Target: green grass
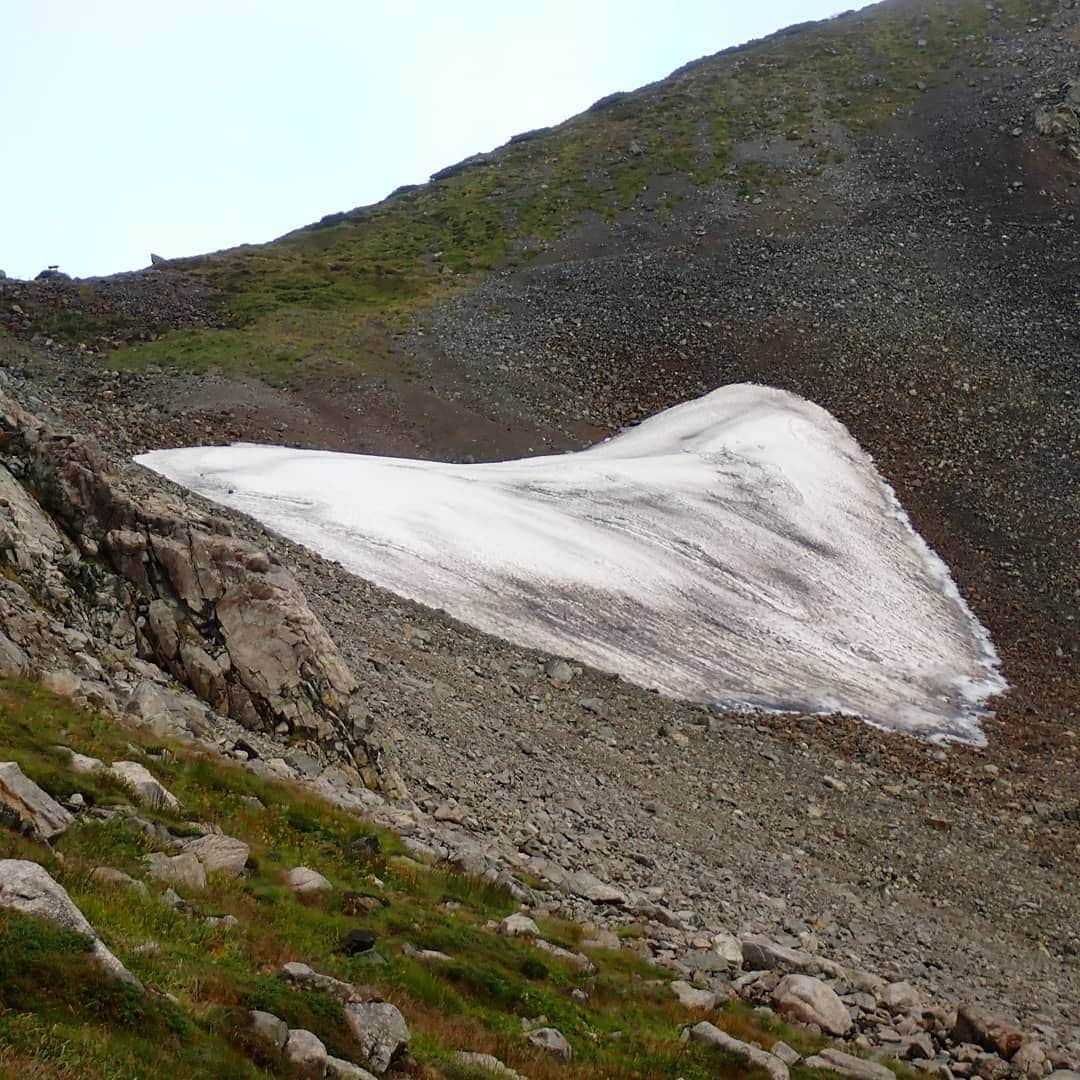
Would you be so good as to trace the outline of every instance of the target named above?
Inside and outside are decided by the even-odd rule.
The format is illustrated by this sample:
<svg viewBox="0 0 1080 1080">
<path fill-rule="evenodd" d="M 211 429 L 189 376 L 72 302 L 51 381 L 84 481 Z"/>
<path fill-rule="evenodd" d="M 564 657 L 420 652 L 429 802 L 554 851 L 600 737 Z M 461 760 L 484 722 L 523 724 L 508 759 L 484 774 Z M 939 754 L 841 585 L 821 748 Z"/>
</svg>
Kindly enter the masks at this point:
<svg viewBox="0 0 1080 1080">
<path fill-rule="evenodd" d="M 0 912 L 0 1075 L 120 1078 L 286 1075 L 279 1060 L 252 1044 L 244 1029 L 247 1009 L 261 1008 L 316 1033 L 340 1057 L 358 1055 L 339 1002 L 328 993 L 295 989 L 277 975 L 284 961 L 299 960 L 340 979 L 374 988 L 401 1008 L 412 1030 L 416 1075 L 467 1077 L 452 1055 L 460 1049 L 493 1053 L 531 1077 L 650 1078 L 744 1076 L 745 1068 L 704 1045 L 680 1041 L 680 1027 L 701 1017 L 681 1008 L 666 986 L 671 976 L 632 950 L 590 950 L 597 972 L 588 976 L 523 939 L 495 934 L 492 923 L 517 908 L 508 893 L 484 881 L 408 859 L 398 837 L 324 803 L 296 786 L 259 779 L 237 765 L 162 744 L 19 680 L 0 680 L 0 741 L 3 757 L 18 761 L 26 774 L 57 797 L 79 790 L 97 807 L 116 803 L 124 797 L 107 778 L 71 776 L 57 742 L 106 760 L 139 756 L 183 804 L 180 815 L 138 810 L 180 836 L 192 834 L 191 822 L 210 822 L 251 845 L 250 875 L 240 880 L 212 873 L 206 890 L 186 895 L 194 914 L 177 913 L 159 900 L 160 885 L 148 880 L 149 898 L 92 878 L 94 866 L 111 865 L 145 880 L 143 857 L 155 845 L 126 820 L 80 821 L 50 849 L 0 829 L 0 857 L 36 859 L 63 884 L 107 945 L 151 991 L 145 996 L 104 977 L 88 958 L 86 939 L 35 920 Z M 734 1004 L 712 1018 L 719 1026 L 768 1046 L 777 1036 L 810 1053 L 821 1041 Z M 557 1064 L 525 1041 L 521 1023 L 541 1016 L 564 1033 L 576 1051 L 572 1066 Z M 286 871 L 299 863 L 317 869 L 335 885 L 332 892 L 302 903 L 283 883 Z M 382 965 L 336 952 L 341 937 L 359 925 L 375 933 Z M 574 951 L 581 947 L 583 928 L 552 917 L 539 919 L 545 939 Z M 345 915 L 346 891 L 378 896 L 384 905 L 363 918 Z M 403 952 L 404 945 L 446 953 L 448 960 L 422 962 Z M 205 922 L 204 915 L 235 915 L 236 928 Z M 379 850 L 357 842 L 375 835 Z"/>
<path fill-rule="evenodd" d="M 124 368 L 165 365 L 203 372 L 249 373 L 275 384 L 296 382 L 329 366 L 412 377 L 391 345 L 393 331 L 409 324 L 426 305 L 467 284 L 478 273 L 526 261 L 591 214 L 611 220 L 635 206 L 648 184 L 661 191 L 669 178 L 696 187 L 728 183 L 743 198 L 818 172 L 838 155 L 822 144 L 829 124 L 840 124 L 858 140 L 919 99 L 921 86 L 949 86 L 960 72 L 992 62 L 994 37 L 1021 30 L 1029 19 L 1045 20 L 1053 9 L 1052 0 L 1002 0 L 1000 17 L 988 12 L 982 0 L 950 0 L 917 10 L 888 6 L 788 32 L 722 56 L 691 64 L 667 79 L 520 140 L 437 182 L 397 193 L 380 204 L 337 215 L 272 242 L 174 263 L 215 288 L 224 328 L 175 331 L 158 340 L 137 342 L 109 360 Z M 781 169 L 761 154 L 758 141 L 775 138 L 799 144 L 807 153 L 806 163 Z M 658 205 L 668 211 L 674 205 L 669 193 Z"/>
</svg>

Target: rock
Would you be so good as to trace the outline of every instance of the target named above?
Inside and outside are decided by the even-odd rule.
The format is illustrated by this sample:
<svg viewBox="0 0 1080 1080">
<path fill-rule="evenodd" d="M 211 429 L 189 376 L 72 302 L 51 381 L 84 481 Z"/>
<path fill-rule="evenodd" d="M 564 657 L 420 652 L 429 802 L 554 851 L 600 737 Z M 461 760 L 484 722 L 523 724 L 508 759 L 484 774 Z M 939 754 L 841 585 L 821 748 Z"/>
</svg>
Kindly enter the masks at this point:
<svg viewBox="0 0 1080 1080">
<path fill-rule="evenodd" d="M 74 820 L 72 814 L 23 774 L 18 764 L 14 762 L 0 762 L 0 806 L 3 810 L 3 816 L 18 823 L 20 830 L 42 841 L 48 841 L 63 835 Z"/>
<path fill-rule="evenodd" d="M 1015 1053 L 1010 1062 L 1013 1071 L 1023 1077 L 1040 1078 L 1044 1076 L 1046 1069 L 1047 1057 L 1045 1049 L 1036 1041 L 1027 1041 Z"/>
<path fill-rule="evenodd" d="M 251 1010 L 248 1015 L 250 1029 L 256 1038 L 277 1050 L 281 1050 L 285 1045 L 289 1032 L 287 1024 L 276 1016 L 270 1013 L 258 1010 Z"/>
<path fill-rule="evenodd" d="M 0 677 L 22 677 L 30 671 L 30 663 L 24 651 L 4 634 L 0 632 Z"/>
<path fill-rule="evenodd" d="M 885 986 L 880 995 L 881 1004 L 892 1014 L 904 1013 L 920 1009 L 922 1004 L 922 998 L 920 993 L 907 982 L 895 982 Z"/>
<path fill-rule="evenodd" d="M 729 969 L 736 970 L 742 966 L 744 956 L 742 943 L 737 938 L 730 934 L 721 932 L 712 935 L 712 949 L 725 963 Z"/>
<path fill-rule="evenodd" d="M 535 948 L 548 954 L 557 960 L 567 964 L 586 974 L 593 974 L 596 970 L 595 966 L 588 957 L 580 953 L 576 953 L 561 947 L 552 944 L 542 939 L 535 939 L 533 943 Z"/>
<path fill-rule="evenodd" d="M 357 989 L 350 984 L 327 975 L 316 972 L 308 965 L 300 962 L 287 962 L 281 969 L 282 976 L 296 984 L 324 991 L 336 997 L 343 1002 L 348 1002 L 357 998 Z"/>
<path fill-rule="evenodd" d="M 684 954 L 681 958 L 681 965 L 690 971 L 698 971 L 710 974 L 723 974 L 732 970 L 732 966 L 727 958 L 712 949 L 706 950 L 692 950 Z"/>
<path fill-rule="evenodd" d="M 307 867 L 300 866 L 289 870 L 287 877 L 287 884 L 297 895 L 303 896 L 313 895 L 331 890 L 333 886 L 323 875 Z"/>
<path fill-rule="evenodd" d="M 760 1069 L 768 1073 L 773 1080 L 788 1080 L 789 1076 L 788 1066 L 777 1057 L 757 1047 L 734 1038 L 707 1021 L 703 1021 L 690 1028 L 690 1039 L 709 1044 L 748 1063 L 751 1067 Z"/>
<path fill-rule="evenodd" d="M 149 898 L 150 892 L 146 884 L 117 869 L 104 866 L 100 866 L 93 869 L 90 876 L 95 880 L 111 884 L 116 884 L 137 893 L 142 897 Z"/>
<path fill-rule="evenodd" d="M 905 1060 L 916 1061 L 933 1059 L 935 1055 L 934 1041 L 928 1032 L 919 1032 L 904 1038 L 904 1048 L 900 1056 Z"/>
<path fill-rule="evenodd" d="M 696 988 L 684 980 L 678 980 L 669 984 L 669 989 L 684 1007 L 691 1010 L 712 1010 L 717 1006 L 718 996 L 715 992 Z"/>
<path fill-rule="evenodd" d="M 795 974 L 784 976 L 773 992 L 772 998 L 780 1013 L 787 1019 L 806 1024 L 817 1024 L 823 1031 L 836 1036 L 842 1036 L 850 1030 L 852 1023 L 848 1010 L 835 992 L 819 979 L 808 975 Z"/>
<path fill-rule="evenodd" d="M 140 989 L 142 985 L 109 950 L 97 936 L 89 922 L 60 885 L 36 862 L 3 858 L 0 862 L 0 907 L 17 911 L 27 915 L 45 919 L 90 938 L 92 942 L 92 956 L 107 973 Z"/>
<path fill-rule="evenodd" d="M 340 941 L 336 951 L 348 956 L 371 952 L 374 948 L 376 935 L 368 931 L 355 929 L 348 932 L 344 938 Z"/>
<path fill-rule="evenodd" d="M 780 1060 L 790 1068 L 801 1060 L 802 1056 L 795 1050 L 783 1041 L 777 1041 L 772 1046 L 769 1052 Z"/>
<path fill-rule="evenodd" d="M 1046 1080 L 1080 1080 L 1080 1072 L 1068 1069 L 1057 1069 L 1046 1076 Z"/>
<path fill-rule="evenodd" d="M 386 1002 L 346 1003 L 345 1013 L 349 1026 L 371 1070 L 380 1075 L 407 1054 L 410 1040 L 410 1033 L 402 1013 L 393 1005 Z"/>
<path fill-rule="evenodd" d="M 216 834 L 208 834 L 187 842 L 181 850 L 185 853 L 193 854 L 203 865 L 207 872 L 219 871 L 234 877 L 243 875 L 250 852 L 250 848 L 245 842 L 233 837 Z"/>
<path fill-rule="evenodd" d="M 326 1062 L 326 1069 L 325 1076 L 331 1080 L 375 1080 L 373 1074 L 351 1062 L 328 1055 Z"/>
<path fill-rule="evenodd" d="M 820 965 L 816 958 L 805 952 L 782 946 L 761 935 L 751 935 L 741 939 L 742 960 L 745 967 L 751 970 L 776 970 L 792 973 L 813 973 L 820 970 Z"/>
<path fill-rule="evenodd" d="M 302 1029 L 290 1029 L 283 1048 L 284 1057 L 297 1075 L 306 1078 L 321 1078 L 325 1076 L 328 1053 L 325 1046 L 319 1038 L 309 1031 Z"/>
<path fill-rule="evenodd" d="M 130 695 L 123 710 L 142 727 L 160 737 L 182 737 L 190 734 L 205 735 L 210 728 L 207 707 L 189 694 L 168 689 L 150 680 L 145 679 L 140 681 Z"/>
<path fill-rule="evenodd" d="M 619 905 L 625 905 L 627 901 L 625 893 L 609 884 L 603 882 L 589 871 L 581 870 L 569 876 L 565 884 L 565 888 L 569 893 L 595 903 Z"/>
<path fill-rule="evenodd" d="M 1019 1029 L 1002 1019 L 991 1016 L 974 1005 L 964 1005 L 959 1008 L 956 1021 L 951 1032 L 951 1039 L 956 1043 L 974 1043 L 1008 1061 L 1020 1048 L 1024 1041 L 1024 1035 Z"/>
<path fill-rule="evenodd" d="M 454 1056 L 465 1068 L 488 1073 L 503 1080 L 527 1080 L 523 1075 L 510 1068 L 493 1055 L 482 1053 L 462 1051 L 457 1051 Z"/>
<path fill-rule="evenodd" d="M 526 1036 L 529 1042 L 559 1059 L 566 1062 L 572 1061 L 573 1049 L 560 1031 L 552 1027 L 542 1027 L 529 1032 Z"/>
<path fill-rule="evenodd" d="M 554 659 L 548 661 L 545 665 L 545 672 L 548 678 L 557 686 L 567 686 L 573 678 L 574 674 L 573 668 L 564 660 L 560 659 Z"/>
<path fill-rule="evenodd" d="M 66 746 L 59 746 L 55 749 L 64 751 L 68 756 L 68 766 L 71 771 L 81 775 L 93 775 L 99 773 L 105 769 L 104 763 L 99 759 L 79 753 Z"/>
<path fill-rule="evenodd" d="M 167 884 L 180 886 L 193 891 L 200 891 L 206 888 L 206 875 L 203 865 L 194 854 L 190 852 L 169 856 L 159 852 L 153 852 L 144 857 L 150 876 Z"/>
<path fill-rule="evenodd" d="M 165 809 L 177 814 L 181 808 L 179 800 L 158 782 L 145 766 L 131 761 L 114 762 L 108 769 L 132 795 L 139 802 L 157 809 Z"/>
<path fill-rule="evenodd" d="M 533 919 L 521 913 L 515 913 L 503 919 L 499 924 L 498 933 L 505 936 L 516 937 L 524 936 L 537 938 L 541 932 Z"/>
<path fill-rule="evenodd" d="M 895 1075 L 883 1065 L 848 1054 L 829 1046 L 818 1054 L 805 1059 L 803 1063 L 804 1067 L 832 1071 L 851 1080 L 895 1080 Z"/>
</svg>

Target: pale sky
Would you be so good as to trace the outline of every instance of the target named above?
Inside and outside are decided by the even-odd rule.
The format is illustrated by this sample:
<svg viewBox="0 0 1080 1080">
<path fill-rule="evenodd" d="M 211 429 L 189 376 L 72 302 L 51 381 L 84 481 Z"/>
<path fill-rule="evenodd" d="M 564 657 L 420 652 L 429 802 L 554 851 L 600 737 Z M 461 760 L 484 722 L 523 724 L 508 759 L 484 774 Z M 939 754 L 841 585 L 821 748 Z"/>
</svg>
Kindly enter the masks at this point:
<svg viewBox="0 0 1080 1080">
<path fill-rule="evenodd" d="M 147 266 L 150 252 L 174 257 L 267 240 L 330 213 L 377 201 L 401 184 L 424 182 L 432 172 L 473 153 L 494 148 L 515 133 L 559 122 L 615 90 L 631 90 L 705 54 L 849 7 L 843 0 L 667 0 L 533 0 L 532 4 L 489 0 L 287 0 L 27 0 L 5 4 L 0 42 L 0 98 L 6 106 L 0 128 L 0 266 L 9 276 L 32 277 L 49 263 L 80 277 Z"/>
</svg>

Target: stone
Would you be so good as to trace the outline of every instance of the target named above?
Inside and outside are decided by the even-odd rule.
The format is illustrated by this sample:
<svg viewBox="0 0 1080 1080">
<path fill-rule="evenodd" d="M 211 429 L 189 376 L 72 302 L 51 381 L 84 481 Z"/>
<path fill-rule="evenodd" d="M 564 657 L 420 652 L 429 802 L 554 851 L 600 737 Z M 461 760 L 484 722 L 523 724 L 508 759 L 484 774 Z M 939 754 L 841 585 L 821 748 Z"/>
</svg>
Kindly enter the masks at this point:
<svg viewBox="0 0 1080 1080">
<path fill-rule="evenodd" d="M 992 1016 L 974 1005 L 965 1005 L 958 1009 L 957 1018 L 951 1033 L 951 1038 L 954 1043 L 974 1043 L 1008 1061 L 1018 1051 L 1025 1040 L 1022 1032 L 1006 1020 Z"/>
<path fill-rule="evenodd" d="M 885 986 L 880 995 L 881 1004 L 892 1014 L 906 1013 L 920 1009 L 922 1004 L 922 995 L 907 982 L 895 982 Z"/>
<path fill-rule="evenodd" d="M 66 746 L 59 746 L 55 748 L 64 752 L 68 755 L 68 769 L 80 775 L 92 775 L 102 772 L 105 768 L 104 763 L 99 759 L 79 753 Z"/>
<path fill-rule="evenodd" d="M 208 711 L 204 705 L 188 693 L 165 688 L 147 678 L 137 684 L 125 703 L 124 710 L 139 726 L 160 737 L 182 737 L 190 734 L 205 735 L 209 730 Z"/>
<path fill-rule="evenodd" d="M 63 888 L 39 864 L 25 860 L 1 859 L 0 864 L 0 907 L 47 920 L 70 930 L 86 935 L 92 942 L 92 954 L 97 963 L 109 974 L 142 990 L 142 985 L 109 950 L 97 936 L 91 925 Z"/>
<path fill-rule="evenodd" d="M 319 1038 L 309 1031 L 302 1029 L 290 1029 L 283 1047 L 283 1056 L 298 1076 L 306 1078 L 321 1078 L 325 1076 L 328 1053 L 325 1046 Z"/>
<path fill-rule="evenodd" d="M 930 1060 L 935 1057 L 935 1049 L 932 1037 L 926 1032 L 918 1032 L 905 1038 L 903 1051 L 900 1056 L 905 1060 L 913 1061 Z"/>
<path fill-rule="evenodd" d="M 781 1061 L 790 1068 L 801 1060 L 802 1056 L 793 1048 L 784 1042 L 779 1040 L 774 1043 L 770 1049 L 770 1053 Z"/>
<path fill-rule="evenodd" d="M 156 809 L 164 809 L 177 814 L 181 808 L 179 800 L 154 778 L 147 768 L 139 763 L 128 761 L 114 762 L 108 770 L 132 795 L 138 802 Z"/>
<path fill-rule="evenodd" d="M 72 814 L 23 774 L 18 764 L 14 762 L 0 762 L 0 804 L 9 820 L 17 821 L 21 831 L 42 841 L 49 841 L 63 835 L 74 820 Z"/>
<path fill-rule="evenodd" d="M 571 1061 L 573 1056 L 572 1048 L 566 1039 L 558 1029 L 551 1027 L 542 1027 L 529 1032 L 526 1037 L 529 1042 L 560 1060 L 567 1062 Z"/>
<path fill-rule="evenodd" d="M 547 662 L 544 669 L 547 676 L 556 686 L 567 686 L 573 679 L 574 671 L 570 664 L 561 659 L 554 659 Z"/>
<path fill-rule="evenodd" d="M 282 976 L 293 983 L 327 992 L 344 1002 L 353 1001 L 357 996 L 356 988 L 350 984 L 331 976 L 315 972 L 309 965 L 299 962 L 287 962 L 281 969 Z"/>
<path fill-rule="evenodd" d="M 157 880 L 194 891 L 204 890 L 207 883 L 204 865 L 190 852 L 171 856 L 158 852 L 153 852 L 144 857 L 148 873 Z"/>
<path fill-rule="evenodd" d="M 813 973 L 821 970 L 818 961 L 808 953 L 780 945 L 761 935 L 751 935 L 741 939 L 742 959 L 744 966 L 751 970 L 776 970 L 791 973 Z"/>
<path fill-rule="evenodd" d="M 711 1045 L 746 1062 L 752 1067 L 762 1069 L 774 1080 L 789 1080 L 789 1067 L 779 1058 L 755 1046 L 737 1039 L 705 1020 L 691 1027 L 689 1034 L 691 1039 Z"/>
<path fill-rule="evenodd" d="M 524 1076 L 506 1065 L 493 1055 L 475 1052 L 457 1051 L 454 1056 L 456 1060 L 466 1068 L 486 1073 L 504 1080 L 527 1080 Z"/>
<path fill-rule="evenodd" d="M 856 1057 L 831 1047 L 823 1049 L 819 1054 L 805 1059 L 803 1065 L 808 1068 L 820 1069 L 834 1072 L 851 1080 L 895 1080 L 895 1075 L 887 1068 L 879 1063 Z"/>
<path fill-rule="evenodd" d="M 208 834 L 189 841 L 183 847 L 182 852 L 193 854 L 203 865 L 207 872 L 221 872 L 234 877 L 243 875 L 250 852 L 250 848 L 245 842 L 233 837 L 217 834 Z"/>
<path fill-rule="evenodd" d="M 581 870 L 569 876 L 565 884 L 565 888 L 569 893 L 595 903 L 618 905 L 625 905 L 627 901 L 625 893 L 611 885 L 603 882 L 589 871 Z"/>
<path fill-rule="evenodd" d="M 505 936 L 516 937 L 526 936 L 535 938 L 540 936 L 540 931 L 534 920 L 522 913 L 515 913 L 501 920 L 498 929 L 498 933 Z"/>
<path fill-rule="evenodd" d="M 744 956 L 742 944 L 739 939 L 728 933 L 720 932 L 712 935 L 711 942 L 711 951 L 715 952 L 725 963 L 729 969 L 736 970 L 741 968 Z"/>
<path fill-rule="evenodd" d="M 535 948 L 548 954 L 555 959 L 568 965 L 586 974 L 595 974 L 596 968 L 592 961 L 586 956 L 552 944 L 542 939 L 535 939 L 533 943 Z"/>
<path fill-rule="evenodd" d="M 331 890 L 333 886 L 324 876 L 311 868 L 300 866 L 291 869 L 287 875 L 287 884 L 297 895 L 304 896 L 313 895 Z"/>
<path fill-rule="evenodd" d="M 289 1034 L 289 1029 L 285 1022 L 273 1014 L 259 1010 L 251 1010 L 248 1015 L 250 1030 L 258 1040 L 272 1047 L 276 1050 L 280 1050 L 284 1047 Z"/>
<path fill-rule="evenodd" d="M 374 948 L 376 940 L 376 935 L 368 931 L 355 929 L 348 932 L 339 943 L 336 951 L 345 955 L 350 956 L 371 952 Z"/>
<path fill-rule="evenodd" d="M 673 994 L 685 1008 L 692 1010 L 703 1010 L 710 1011 L 716 1007 L 718 1000 L 718 995 L 713 991 L 696 988 L 684 980 L 677 980 L 669 984 L 669 988 Z"/>
<path fill-rule="evenodd" d="M 326 1060 L 326 1070 L 324 1076 L 330 1080 L 375 1080 L 373 1074 L 353 1063 L 333 1056 L 328 1056 Z"/>
<path fill-rule="evenodd" d="M 122 871 L 111 867 L 100 866 L 91 871 L 91 878 L 98 881 L 109 884 L 115 884 L 134 892 L 148 899 L 151 893 L 145 883 L 134 878 Z"/>
<path fill-rule="evenodd" d="M 727 958 L 710 948 L 706 950 L 690 950 L 681 957 L 681 965 L 690 971 L 700 971 L 709 974 L 723 974 L 732 970 L 732 966 Z"/>
<path fill-rule="evenodd" d="M 1010 1063 L 1013 1071 L 1023 1077 L 1040 1078 L 1044 1075 L 1046 1070 L 1047 1056 L 1045 1049 L 1037 1042 L 1032 1040 L 1024 1043 L 1013 1056 Z"/>
<path fill-rule="evenodd" d="M 410 1033 L 403 1015 L 393 1004 L 385 1002 L 373 1002 L 357 1003 L 353 1002 L 345 1005 L 346 1020 L 371 1070 L 380 1075 L 406 1055 L 409 1049 Z"/>
<path fill-rule="evenodd" d="M 15 678 L 24 676 L 30 671 L 30 662 L 25 652 L 5 635 L 0 632 L 0 677 Z"/>
<path fill-rule="evenodd" d="M 835 992 L 821 980 L 809 975 L 793 974 L 784 977 L 773 992 L 772 999 L 780 1012 L 786 1019 L 805 1024 L 817 1024 L 824 1032 L 837 1036 L 845 1035 L 853 1025 L 846 1007 Z"/>
</svg>

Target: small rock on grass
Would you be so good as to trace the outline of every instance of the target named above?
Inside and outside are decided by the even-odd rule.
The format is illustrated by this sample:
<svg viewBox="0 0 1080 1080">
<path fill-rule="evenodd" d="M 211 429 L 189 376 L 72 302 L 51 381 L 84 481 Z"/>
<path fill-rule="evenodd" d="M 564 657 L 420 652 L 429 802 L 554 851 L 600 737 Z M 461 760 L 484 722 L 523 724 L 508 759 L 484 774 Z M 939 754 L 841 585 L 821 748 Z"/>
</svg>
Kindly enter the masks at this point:
<svg viewBox="0 0 1080 1080">
<path fill-rule="evenodd" d="M 527 1080 L 523 1075 L 510 1068 L 493 1055 L 475 1052 L 459 1051 L 455 1054 L 455 1059 L 467 1068 L 487 1073 L 502 1080 Z"/>
<path fill-rule="evenodd" d="M 832 1071 L 851 1080 L 895 1080 L 895 1075 L 887 1068 L 879 1063 L 856 1057 L 829 1046 L 817 1055 L 807 1058 L 803 1063 L 806 1067 Z"/>
<path fill-rule="evenodd" d="M 323 875 L 310 868 L 301 866 L 291 869 L 287 876 L 287 884 L 297 895 L 302 896 L 314 895 L 331 890 L 333 886 Z"/>
<path fill-rule="evenodd" d="M 144 765 L 130 761 L 114 762 L 108 770 L 132 795 L 136 800 L 145 805 L 178 813 L 182 807 L 179 800 L 161 784 L 156 779 Z"/>
<path fill-rule="evenodd" d="M 714 1010 L 719 998 L 715 992 L 696 988 L 684 980 L 678 980 L 669 984 L 670 990 L 685 1008 L 695 1010 Z"/>
<path fill-rule="evenodd" d="M 540 931 L 534 920 L 520 912 L 505 917 L 499 924 L 498 933 L 505 936 L 516 937 L 526 936 L 535 938 L 540 936 Z"/>
<path fill-rule="evenodd" d="M 526 1036 L 528 1041 L 559 1059 L 568 1062 L 572 1060 L 573 1054 L 572 1048 L 560 1031 L 551 1027 L 543 1027 L 530 1032 Z"/>
<path fill-rule="evenodd" d="M 382 1074 L 409 1051 L 410 1032 L 403 1016 L 396 1006 L 387 1002 L 370 1002 L 360 1003 L 350 1002 L 345 1005 L 346 1020 L 369 1066 L 375 1073 Z"/>
<path fill-rule="evenodd" d="M 259 1010 L 250 1010 L 249 1015 L 249 1028 L 258 1040 L 278 1050 L 283 1049 L 289 1034 L 289 1029 L 285 1022 L 273 1014 Z"/>
</svg>

